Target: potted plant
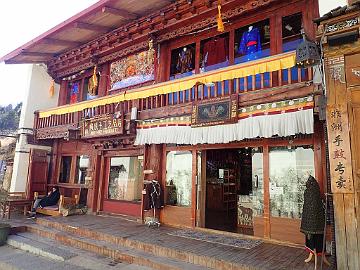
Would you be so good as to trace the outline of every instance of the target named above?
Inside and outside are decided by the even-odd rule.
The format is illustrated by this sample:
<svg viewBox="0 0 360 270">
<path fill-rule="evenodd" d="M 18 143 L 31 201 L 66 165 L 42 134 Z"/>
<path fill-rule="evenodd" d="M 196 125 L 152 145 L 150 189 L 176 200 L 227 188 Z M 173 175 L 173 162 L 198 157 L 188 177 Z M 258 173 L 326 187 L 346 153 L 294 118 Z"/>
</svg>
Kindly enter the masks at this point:
<svg viewBox="0 0 360 270">
<path fill-rule="evenodd" d="M 4 245 L 6 243 L 8 235 L 9 235 L 11 227 L 9 224 L 0 222 L 0 246 Z M 2 213 L 5 211 L 5 204 L 7 199 L 8 193 L 7 191 L 1 188 L 0 189 L 0 209 Z"/>
</svg>

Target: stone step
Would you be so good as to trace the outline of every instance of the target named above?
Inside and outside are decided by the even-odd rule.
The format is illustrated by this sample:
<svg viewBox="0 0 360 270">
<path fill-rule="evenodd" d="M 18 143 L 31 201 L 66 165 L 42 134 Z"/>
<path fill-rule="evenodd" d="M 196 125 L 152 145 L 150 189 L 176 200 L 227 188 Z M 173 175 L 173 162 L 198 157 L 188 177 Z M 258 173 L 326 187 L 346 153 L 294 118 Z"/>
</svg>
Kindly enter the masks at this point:
<svg viewBox="0 0 360 270">
<path fill-rule="evenodd" d="M 69 246 L 89 251 L 108 257 L 116 261 L 122 261 L 131 264 L 135 264 L 160 270 L 209 270 L 209 268 L 190 263 L 170 257 L 163 257 L 157 256 L 151 253 L 118 244 L 112 243 L 110 241 L 106 241 L 85 236 L 76 232 L 70 232 L 62 230 L 58 230 L 55 226 L 44 226 L 40 224 L 27 225 L 27 231 L 47 238 L 52 239 L 59 243 Z"/>
<path fill-rule="evenodd" d="M 255 267 L 250 267 L 243 262 L 236 262 L 229 260 L 224 260 L 215 256 L 209 256 L 197 254 L 190 251 L 184 246 L 177 246 L 174 248 L 164 246 L 135 240 L 128 237 L 116 236 L 82 227 L 76 227 L 64 223 L 58 222 L 53 219 L 52 220 L 39 218 L 35 221 L 39 225 L 75 235 L 85 238 L 103 242 L 120 247 L 133 249 L 154 256 L 179 260 L 183 262 L 208 268 L 220 270 L 237 269 L 259 269 Z M 151 232 L 156 234 L 156 229 Z M 210 245 L 208 249 L 211 249 Z"/>
<path fill-rule="evenodd" d="M 38 241 L 32 238 L 29 233 L 20 233 L 22 234 L 12 235 L 8 236 L 7 244 L 15 248 L 21 249 L 21 250 L 29 252 L 36 255 L 60 261 L 65 261 L 73 257 L 77 256 L 77 254 L 57 247 L 49 244 Z"/>
</svg>

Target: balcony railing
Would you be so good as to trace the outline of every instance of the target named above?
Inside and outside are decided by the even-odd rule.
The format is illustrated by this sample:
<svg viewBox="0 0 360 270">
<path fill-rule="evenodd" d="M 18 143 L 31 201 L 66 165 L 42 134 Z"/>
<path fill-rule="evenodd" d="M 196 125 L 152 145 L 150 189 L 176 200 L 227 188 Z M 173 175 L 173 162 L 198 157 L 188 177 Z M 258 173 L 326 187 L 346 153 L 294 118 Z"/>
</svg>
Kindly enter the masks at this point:
<svg viewBox="0 0 360 270">
<path fill-rule="evenodd" d="M 50 110 L 37 112 L 35 119 L 35 128 L 38 129 L 64 125 L 69 125 L 78 124 L 81 119 L 98 115 L 109 113 L 113 113 L 120 110 L 125 114 L 130 113 L 132 107 L 136 106 L 139 111 L 150 110 L 173 105 L 190 103 L 197 100 L 202 100 L 210 98 L 227 96 L 233 94 L 239 94 L 270 89 L 276 89 L 298 83 L 312 81 L 312 68 L 302 69 L 294 67 L 290 60 L 294 58 L 294 52 L 281 55 L 262 59 L 200 74 L 189 77 L 145 87 L 124 93 L 102 97 L 97 99 L 59 107 Z M 186 85 L 192 85 L 187 88 Z"/>
</svg>

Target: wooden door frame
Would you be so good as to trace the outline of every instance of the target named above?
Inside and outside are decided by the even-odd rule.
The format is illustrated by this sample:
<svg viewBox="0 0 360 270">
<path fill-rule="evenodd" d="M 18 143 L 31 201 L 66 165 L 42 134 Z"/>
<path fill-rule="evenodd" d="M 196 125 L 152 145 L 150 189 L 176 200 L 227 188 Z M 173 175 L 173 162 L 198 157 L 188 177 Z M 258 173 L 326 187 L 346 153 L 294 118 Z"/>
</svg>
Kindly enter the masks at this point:
<svg viewBox="0 0 360 270">
<path fill-rule="evenodd" d="M 270 194 L 269 155 L 270 148 L 278 146 L 287 146 L 291 145 L 292 147 L 310 145 L 314 147 L 314 162 L 315 176 L 318 181 L 320 186 L 323 186 L 326 180 L 326 176 L 323 169 L 325 158 L 324 148 L 320 147 L 320 152 L 315 148 L 321 146 L 321 142 L 318 141 L 322 138 L 317 133 L 322 133 L 321 125 L 315 120 L 315 132 L 309 136 L 304 138 L 295 138 L 291 140 L 287 139 L 280 140 L 276 139 L 261 139 L 252 141 L 223 144 L 206 145 L 186 146 L 168 146 L 164 147 L 165 157 L 166 159 L 166 153 L 170 151 L 201 151 L 206 153 L 206 150 L 217 149 L 226 149 L 252 147 L 261 147 L 263 151 L 263 157 L 264 205 L 264 212 L 263 216 L 264 222 L 264 238 L 270 238 L 271 236 Z M 205 229 L 205 224 L 204 220 L 205 216 L 205 210 L 201 210 L 205 207 L 205 200 L 200 207 L 201 212 L 195 217 L 200 216 L 200 223 Z M 196 171 L 192 173 L 193 183 L 196 183 Z M 202 175 L 202 184 L 204 180 L 206 189 L 206 173 Z M 192 188 L 196 191 L 197 186 L 193 184 Z M 206 165 L 206 156 L 203 162 L 202 163 Z M 196 212 L 196 203 L 194 209 L 191 210 Z M 194 225 L 198 224 L 196 219 Z M 163 172 L 165 177 L 167 172 Z"/>
</svg>

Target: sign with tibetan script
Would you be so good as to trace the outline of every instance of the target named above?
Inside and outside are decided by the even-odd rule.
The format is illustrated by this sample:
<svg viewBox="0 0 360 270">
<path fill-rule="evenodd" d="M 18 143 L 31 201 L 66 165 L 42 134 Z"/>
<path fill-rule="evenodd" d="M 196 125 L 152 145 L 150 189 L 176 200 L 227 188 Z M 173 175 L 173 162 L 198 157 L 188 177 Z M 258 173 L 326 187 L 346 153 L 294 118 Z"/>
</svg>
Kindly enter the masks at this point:
<svg viewBox="0 0 360 270">
<path fill-rule="evenodd" d="M 102 115 L 92 118 L 88 119 L 84 119 L 81 130 L 81 137 L 85 138 L 89 138 L 107 136 L 111 136 L 116 135 L 123 134 L 124 130 L 124 120 L 122 115 L 112 114 L 105 114 L 107 115 Z"/>
<path fill-rule="evenodd" d="M 329 105 L 327 109 L 327 119 L 329 154 L 330 164 L 331 186 L 333 193 L 353 193 L 354 191 L 352 171 L 351 156 L 349 132 L 349 123 L 346 105 Z"/>
<path fill-rule="evenodd" d="M 233 123 L 237 121 L 238 109 L 238 104 L 237 97 L 235 94 L 234 96 L 226 97 L 215 98 L 204 101 L 200 101 L 193 103 L 192 109 L 191 124 L 192 127 L 211 126 L 216 125 L 220 125 L 224 124 Z"/>
</svg>

